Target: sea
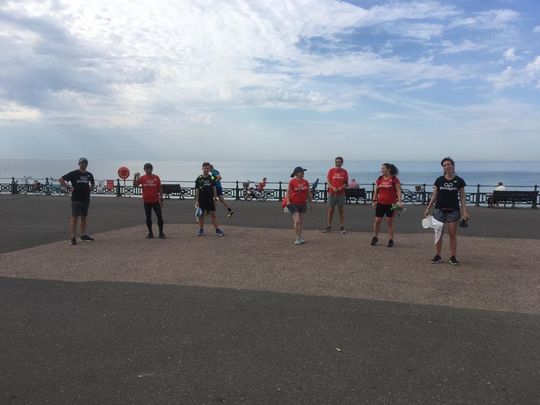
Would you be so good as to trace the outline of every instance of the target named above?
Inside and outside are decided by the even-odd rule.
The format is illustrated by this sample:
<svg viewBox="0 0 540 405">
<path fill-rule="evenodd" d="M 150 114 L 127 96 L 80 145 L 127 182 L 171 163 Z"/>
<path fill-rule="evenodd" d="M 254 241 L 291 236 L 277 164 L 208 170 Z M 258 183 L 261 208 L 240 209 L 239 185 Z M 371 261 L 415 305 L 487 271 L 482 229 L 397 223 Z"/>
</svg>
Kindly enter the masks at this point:
<svg viewBox="0 0 540 405">
<path fill-rule="evenodd" d="M 482 192 L 493 188 L 502 181 L 508 190 L 514 188 L 524 190 L 532 189 L 540 183 L 540 161 L 457 161 L 456 166 L 456 173 L 466 180 L 470 192 L 480 184 Z M 307 169 L 305 178 L 312 182 L 317 179 L 324 184 L 328 169 L 333 166 L 333 161 L 282 161 L 252 160 L 232 161 L 225 160 L 211 162 L 221 173 L 225 187 L 231 187 L 236 181 L 256 183 L 266 176 L 270 184 L 287 183 L 290 179 L 290 175 L 296 165 Z M 47 177 L 54 182 L 63 175 L 77 168 L 77 160 L 31 159 L 0 159 L 0 183 L 8 183 L 14 178 L 20 182 L 39 180 L 44 181 Z M 201 161 L 152 161 L 154 172 L 166 183 L 179 183 L 183 186 L 190 186 L 201 172 Z M 398 161 L 393 163 L 398 167 L 400 180 L 405 185 L 430 185 L 443 173 L 439 161 Z M 98 182 L 117 178 L 119 167 L 127 167 L 131 173 L 128 181 L 136 171 L 143 173 L 144 161 L 90 160 L 88 168 Z M 370 186 L 380 174 L 381 161 L 351 161 L 345 162 L 343 167 L 348 170 L 350 178 L 355 178 L 360 185 Z"/>
</svg>

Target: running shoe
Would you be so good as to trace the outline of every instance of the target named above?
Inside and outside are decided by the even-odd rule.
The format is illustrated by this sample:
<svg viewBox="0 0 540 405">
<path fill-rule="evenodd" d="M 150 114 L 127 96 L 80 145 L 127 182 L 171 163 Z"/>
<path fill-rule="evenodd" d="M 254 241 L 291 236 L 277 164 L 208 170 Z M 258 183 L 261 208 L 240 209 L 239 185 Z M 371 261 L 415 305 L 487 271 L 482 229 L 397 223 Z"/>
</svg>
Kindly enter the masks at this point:
<svg viewBox="0 0 540 405">
<path fill-rule="evenodd" d="M 390 248 L 394 247 L 394 243 L 392 239 L 391 238 L 388 242 L 388 245 L 386 245 Z"/>
<path fill-rule="evenodd" d="M 440 255 L 436 254 L 438 255 L 435 255 L 433 259 L 430 261 L 434 264 L 437 264 L 442 263 L 442 259 Z"/>
<path fill-rule="evenodd" d="M 161 233 L 160 233 L 158 237 L 161 239 L 167 239 L 167 237 L 163 232 Z"/>
<path fill-rule="evenodd" d="M 93 238 L 86 234 L 85 234 L 80 237 L 81 242 L 82 241 L 94 241 L 94 238 Z"/>
<path fill-rule="evenodd" d="M 221 236 L 219 237 L 225 236 L 225 235 L 222 230 L 218 228 L 217 230 L 216 228 L 216 232 L 215 230 L 217 236 Z"/>
<path fill-rule="evenodd" d="M 452 256 L 449 261 L 450 264 L 454 266 L 459 266 L 459 263 L 455 256 Z"/>
<path fill-rule="evenodd" d="M 75 237 L 71 238 L 70 237 L 69 244 L 72 245 L 76 245 L 77 243 L 77 241 Z"/>
<path fill-rule="evenodd" d="M 331 233 L 331 227 L 326 227 L 325 231 L 324 229 L 323 232 L 324 233 Z"/>
<path fill-rule="evenodd" d="M 346 232 L 344 227 L 342 227 L 344 226 L 340 227 L 340 234 L 345 234 Z"/>
<path fill-rule="evenodd" d="M 301 244 L 305 244 L 305 240 L 302 238 L 299 239 L 300 243 Z"/>
<path fill-rule="evenodd" d="M 146 235 L 146 239 L 152 239 L 154 236 L 152 232 L 151 232 Z"/>
<path fill-rule="evenodd" d="M 200 228 L 198 232 L 197 236 L 204 236 L 204 229 L 202 228 Z"/>
<path fill-rule="evenodd" d="M 300 239 L 296 239 L 294 243 L 294 245 L 301 245 L 302 243 Z"/>
<path fill-rule="evenodd" d="M 371 245 L 374 246 L 376 246 L 378 242 L 378 238 L 375 236 L 374 236 L 371 241 Z"/>
<path fill-rule="evenodd" d="M 230 209 L 229 208 L 227 215 L 225 216 L 229 218 L 232 217 L 234 215 L 234 211 Z"/>
</svg>

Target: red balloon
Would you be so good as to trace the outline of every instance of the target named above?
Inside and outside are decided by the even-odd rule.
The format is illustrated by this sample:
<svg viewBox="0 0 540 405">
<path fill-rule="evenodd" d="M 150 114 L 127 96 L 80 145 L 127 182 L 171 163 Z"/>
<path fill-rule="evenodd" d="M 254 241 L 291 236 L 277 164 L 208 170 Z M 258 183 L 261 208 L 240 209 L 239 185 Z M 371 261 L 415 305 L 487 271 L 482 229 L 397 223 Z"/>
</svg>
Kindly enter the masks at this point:
<svg viewBox="0 0 540 405">
<path fill-rule="evenodd" d="M 130 174 L 130 172 L 128 168 L 123 166 L 118 169 L 118 176 L 122 179 L 124 180 L 128 178 Z"/>
</svg>

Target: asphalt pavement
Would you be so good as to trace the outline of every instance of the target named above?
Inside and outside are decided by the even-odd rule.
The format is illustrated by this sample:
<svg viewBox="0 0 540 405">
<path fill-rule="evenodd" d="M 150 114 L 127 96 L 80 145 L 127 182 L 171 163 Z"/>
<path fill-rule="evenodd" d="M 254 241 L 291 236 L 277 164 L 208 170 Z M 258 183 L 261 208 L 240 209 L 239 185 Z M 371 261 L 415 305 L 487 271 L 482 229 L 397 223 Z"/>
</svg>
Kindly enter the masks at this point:
<svg viewBox="0 0 540 405">
<path fill-rule="evenodd" d="M 334 264 L 308 251 L 322 242 L 339 257 L 341 244 L 337 237 L 320 242 L 313 234 L 297 264 L 314 259 L 312 278 L 318 289 L 302 291 L 302 284 L 308 281 L 289 272 L 287 278 L 274 280 L 304 293 L 284 293 L 282 289 L 235 288 L 228 280 L 234 276 L 253 277 L 263 270 L 265 284 L 280 276 L 279 267 L 292 260 L 296 251 L 290 251 L 244 253 L 247 260 L 227 262 L 227 246 L 212 248 L 220 238 L 186 244 L 191 251 L 182 253 L 182 236 L 172 224 L 179 224 L 189 234 L 195 231 L 193 201 L 167 201 L 163 212 L 173 238 L 169 242 L 178 249 L 178 272 L 195 267 L 180 283 L 162 284 L 158 275 L 164 263 L 176 270 L 166 258 L 154 268 L 146 268 L 147 251 L 137 242 L 145 216 L 139 198 L 92 198 L 88 229 L 98 240 L 94 245 L 67 247 L 68 199 L 62 197 L 0 196 L 0 218 L 5 229 L 0 236 L 0 263 L 10 263 L 0 273 L 16 274 L 0 278 L 0 370 L 0 404 L 247 404 L 540 404 L 540 349 L 540 312 L 536 303 L 529 312 L 468 308 L 468 301 L 436 306 L 437 294 L 458 297 L 467 284 L 487 292 L 497 284 L 498 272 L 524 269 L 512 267 L 512 258 L 517 261 L 522 240 L 533 259 L 521 263 L 534 263 L 539 248 L 538 210 L 471 208 L 470 228 L 459 231 L 462 239 L 486 238 L 485 245 L 492 247 L 489 256 L 495 274 L 473 261 L 459 270 L 448 266 L 438 267 L 423 280 L 436 286 L 422 304 L 376 299 L 346 298 L 324 292 Z M 423 271 L 421 265 L 412 262 L 406 243 L 421 237 L 422 207 L 411 207 L 397 220 L 398 244 L 394 255 L 378 252 L 376 257 L 358 268 L 365 273 L 358 281 L 367 291 L 385 278 L 394 277 L 393 284 L 397 290 L 404 281 L 391 271 Z M 219 213 L 223 228 L 256 228 L 252 233 L 235 231 L 239 241 L 254 249 L 265 236 L 265 229 L 282 229 L 286 237 L 291 224 L 277 202 L 231 202 L 236 214 L 228 220 L 222 207 Z M 369 240 L 374 211 L 366 206 L 347 207 L 348 242 Z M 93 259 L 109 277 L 106 281 L 65 281 L 87 271 Z M 107 240 L 121 229 L 123 251 L 115 250 L 115 260 L 95 256 L 108 249 L 99 239 Z M 314 231 L 325 228 L 325 207 L 318 203 L 306 219 L 306 228 Z M 223 268 L 212 268 L 211 287 L 195 284 L 205 272 L 205 259 L 223 258 Z M 127 282 L 119 275 L 137 271 L 155 282 Z M 65 256 L 60 279 L 47 278 L 55 261 Z M 519 286 L 510 275 L 503 275 L 509 293 L 519 296 Z M 528 291 L 540 291 L 534 269 L 530 269 Z M 133 260 L 121 255 L 140 256 L 141 268 Z M 497 253 L 501 254 L 501 266 L 496 266 Z M 257 278 L 244 284 L 257 286 Z M 223 238 L 231 245 L 233 234 Z M 282 238 L 282 233 L 272 233 L 272 238 Z M 359 262 L 367 254 L 359 250 Z M 77 256 L 86 262 L 78 267 Z M 40 263 L 44 277 L 39 277 Z"/>
</svg>

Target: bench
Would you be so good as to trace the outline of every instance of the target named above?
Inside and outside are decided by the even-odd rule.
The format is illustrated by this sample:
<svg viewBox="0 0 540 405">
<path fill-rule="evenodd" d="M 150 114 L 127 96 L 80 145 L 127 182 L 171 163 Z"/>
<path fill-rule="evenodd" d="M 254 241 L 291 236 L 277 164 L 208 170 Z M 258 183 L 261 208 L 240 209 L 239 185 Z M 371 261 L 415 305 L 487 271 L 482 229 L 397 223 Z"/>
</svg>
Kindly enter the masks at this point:
<svg viewBox="0 0 540 405">
<path fill-rule="evenodd" d="M 516 203 L 523 203 L 532 204 L 532 208 L 537 208 L 538 191 L 494 191 L 491 197 L 491 201 L 492 205 L 497 205 L 503 202 L 505 209 L 507 204 L 512 204 L 511 207 L 514 208 Z"/>
<path fill-rule="evenodd" d="M 364 204 L 366 204 L 366 193 L 365 188 L 346 188 L 345 191 L 345 195 L 347 204 L 351 204 L 353 199 L 356 199 L 355 203 L 358 204 L 360 199 L 363 199 Z"/>
<path fill-rule="evenodd" d="M 180 184 L 162 184 L 162 188 L 164 197 L 170 200 L 170 196 L 177 196 L 181 199 L 185 198 L 184 197 L 183 194 L 184 194 Z"/>
</svg>

